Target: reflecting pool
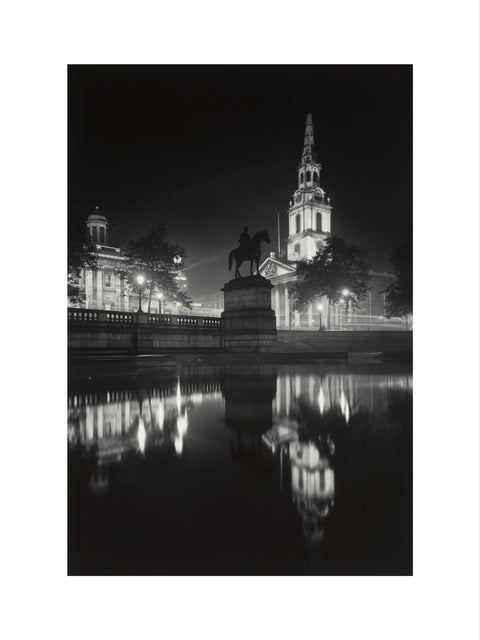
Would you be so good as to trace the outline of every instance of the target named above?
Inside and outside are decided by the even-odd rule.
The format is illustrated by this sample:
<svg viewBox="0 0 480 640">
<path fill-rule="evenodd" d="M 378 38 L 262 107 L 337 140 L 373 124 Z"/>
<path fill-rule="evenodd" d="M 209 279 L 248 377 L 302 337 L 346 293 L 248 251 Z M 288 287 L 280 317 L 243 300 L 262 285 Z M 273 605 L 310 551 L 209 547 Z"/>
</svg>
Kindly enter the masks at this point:
<svg viewBox="0 0 480 640">
<path fill-rule="evenodd" d="M 180 367 L 175 374 L 140 380 L 70 385 L 68 403 L 68 558 L 70 574 L 222 574 L 258 574 L 403 575 L 412 573 L 412 377 L 410 364 L 373 364 L 309 363 L 294 365 L 239 365 Z"/>
</svg>

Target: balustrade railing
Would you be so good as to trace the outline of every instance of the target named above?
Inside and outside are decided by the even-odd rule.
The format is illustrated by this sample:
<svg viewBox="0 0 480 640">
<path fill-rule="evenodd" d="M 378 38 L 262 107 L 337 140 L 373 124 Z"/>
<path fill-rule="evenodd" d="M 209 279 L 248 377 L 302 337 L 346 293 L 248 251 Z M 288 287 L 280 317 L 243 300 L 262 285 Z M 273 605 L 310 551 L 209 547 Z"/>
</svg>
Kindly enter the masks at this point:
<svg viewBox="0 0 480 640">
<path fill-rule="evenodd" d="M 201 330 L 220 330 L 222 325 L 221 318 L 215 317 L 170 315 L 170 314 L 145 313 L 139 314 L 135 312 L 96 310 L 68 308 L 68 323 L 82 324 L 105 323 L 118 325 L 131 324 L 145 324 L 162 328 L 191 328 Z"/>
<path fill-rule="evenodd" d="M 110 323 L 119 324 L 133 324 L 135 321 L 135 315 L 136 314 L 132 313 L 108 311 L 105 312 L 106 316 L 106 321 Z"/>
<path fill-rule="evenodd" d="M 68 309 L 68 322 L 90 323 L 94 323 L 98 321 L 98 311 L 89 310 L 85 309 Z"/>
</svg>

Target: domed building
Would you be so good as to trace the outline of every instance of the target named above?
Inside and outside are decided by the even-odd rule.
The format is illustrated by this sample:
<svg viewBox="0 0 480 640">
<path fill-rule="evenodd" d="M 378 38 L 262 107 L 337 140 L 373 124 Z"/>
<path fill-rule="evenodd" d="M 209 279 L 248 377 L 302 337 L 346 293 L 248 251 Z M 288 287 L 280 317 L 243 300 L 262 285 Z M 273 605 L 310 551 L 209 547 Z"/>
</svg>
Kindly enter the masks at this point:
<svg viewBox="0 0 480 640">
<path fill-rule="evenodd" d="M 109 222 L 100 210 L 99 206 L 95 206 L 86 223 L 87 231 L 94 247 L 96 258 L 96 265 L 94 269 L 86 268 L 81 271 L 79 279 L 79 285 L 85 296 L 84 307 L 90 309 L 113 311 L 137 311 L 139 304 L 138 294 L 129 289 L 121 273 L 126 261 L 126 257 L 120 248 L 110 245 Z M 154 297 L 151 302 L 151 313 L 157 313 L 168 312 L 175 313 L 179 310 L 172 305 L 165 304 L 165 300 Z M 185 268 L 177 276 L 179 288 L 186 291 L 187 287 L 187 278 Z"/>
</svg>

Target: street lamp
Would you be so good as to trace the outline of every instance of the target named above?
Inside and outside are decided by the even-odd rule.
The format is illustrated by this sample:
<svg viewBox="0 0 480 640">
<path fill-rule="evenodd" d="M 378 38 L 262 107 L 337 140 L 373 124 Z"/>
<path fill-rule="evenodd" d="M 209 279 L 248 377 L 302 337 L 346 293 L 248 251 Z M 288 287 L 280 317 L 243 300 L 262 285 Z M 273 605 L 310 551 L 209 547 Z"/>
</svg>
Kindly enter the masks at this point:
<svg viewBox="0 0 480 640">
<path fill-rule="evenodd" d="M 142 275 L 140 274 L 135 277 L 139 286 L 139 305 L 138 312 L 142 312 L 142 311 L 141 304 L 142 306 L 141 300 L 142 286 L 146 278 Z"/>
<path fill-rule="evenodd" d="M 159 306 L 160 312 L 161 314 L 163 313 L 162 306 L 163 294 L 164 293 L 160 292 L 157 295 L 158 300 L 159 298 Z"/>
<path fill-rule="evenodd" d="M 323 330 L 322 329 L 322 316 L 321 312 L 323 308 L 323 305 L 320 303 L 316 305 L 319 312 L 319 331 Z"/>
<path fill-rule="evenodd" d="M 342 290 L 342 295 L 346 297 L 350 295 L 350 291 L 346 288 Z"/>
</svg>

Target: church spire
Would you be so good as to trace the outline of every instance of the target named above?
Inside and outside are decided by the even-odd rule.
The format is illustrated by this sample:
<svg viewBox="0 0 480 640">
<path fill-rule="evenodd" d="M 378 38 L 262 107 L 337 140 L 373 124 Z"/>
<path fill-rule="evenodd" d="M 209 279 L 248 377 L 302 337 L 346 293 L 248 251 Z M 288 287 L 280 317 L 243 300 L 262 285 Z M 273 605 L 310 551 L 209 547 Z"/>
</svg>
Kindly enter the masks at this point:
<svg viewBox="0 0 480 640">
<path fill-rule="evenodd" d="M 302 163 L 315 162 L 314 138 L 312 118 L 312 114 L 307 114 L 306 121 L 305 129 L 304 144 L 302 156 Z"/>
</svg>

